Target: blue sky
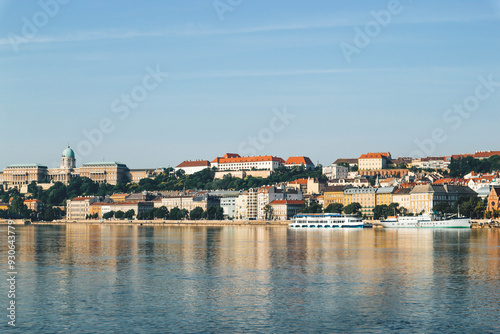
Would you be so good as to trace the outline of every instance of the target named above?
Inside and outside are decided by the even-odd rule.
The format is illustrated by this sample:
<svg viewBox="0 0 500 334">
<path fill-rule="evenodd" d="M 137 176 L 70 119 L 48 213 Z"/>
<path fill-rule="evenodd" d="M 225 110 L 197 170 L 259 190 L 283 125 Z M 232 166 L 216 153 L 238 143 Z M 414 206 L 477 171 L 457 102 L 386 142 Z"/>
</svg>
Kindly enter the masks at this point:
<svg viewBox="0 0 500 334">
<path fill-rule="evenodd" d="M 174 166 L 184 160 L 212 159 L 227 152 L 269 154 L 280 156 L 307 155 L 315 162 L 328 164 L 340 157 L 356 157 L 369 151 L 390 151 L 393 156 L 409 156 L 418 151 L 438 155 L 472 152 L 479 150 L 499 150 L 500 86 L 478 88 L 487 95 L 464 116 L 446 112 L 455 105 L 470 102 L 481 82 L 479 78 L 500 83 L 500 1 L 397 1 L 398 12 L 390 15 L 389 24 L 376 23 L 372 12 L 388 11 L 391 1 L 304 1 L 219 0 L 230 9 L 219 16 L 212 0 L 174 1 L 66 1 L 55 10 L 54 0 L 45 0 L 52 15 L 46 14 L 38 1 L 0 1 L 0 102 L 1 124 L 0 169 L 9 164 L 36 162 L 57 167 L 62 150 L 70 143 L 77 153 L 77 164 L 94 161 L 122 161 L 132 168 Z M 141 97 L 127 115 L 116 110 L 122 96 L 144 91 L 143 82 L 149 71 L 169 72 Z M 361 47 L 346 61 L 341 45 L 355 46 L 356 32 L 374 29 L 368 45 Z M 277 130 L 271 126 L 277 112 L 285 111 L 293 116 Z M 93 143 L 85 136 L 85 132 L 94 134 L 98 131 Z M 442 130 L 438 140 L 432 137 L 434 129 Z M 102 121 L 106 124 L 106 133 L 98 129 Z M 249 136 L 257 138 L 257 145 L 250 144 Z"/>
</svg>

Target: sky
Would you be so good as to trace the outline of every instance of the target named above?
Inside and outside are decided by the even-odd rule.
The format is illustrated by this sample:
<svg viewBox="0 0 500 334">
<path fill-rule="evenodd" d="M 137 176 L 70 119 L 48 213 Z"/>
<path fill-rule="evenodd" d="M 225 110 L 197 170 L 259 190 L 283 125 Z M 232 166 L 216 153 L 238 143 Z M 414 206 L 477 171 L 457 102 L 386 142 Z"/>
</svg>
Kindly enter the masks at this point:
<svg viewBox="0 0 500 334">
<path fill-rule="evenodd" d="M 0 0 L 0 169 L 14 163 L 38 163 L 57 168 L 63 150 L 70 144 L 77 154 L 77 164 L 99 161 L 120 161 L 132 168 L 151 168 L 175 166 L 184 160 L 213 159 L 228 152 L 244 155 L 309 156 L 315 163 L 330 164 L 338 158 L 355 158 L 366 152 L 390 151 L 393 156 L 434 156 L 500 149 L 498 139 L 500 112 L 500 1 L 366 1 L 232 0 L 148 1 L 116 0 L 102 1 L 52 0 L 28 1 Z"/>
</svg>

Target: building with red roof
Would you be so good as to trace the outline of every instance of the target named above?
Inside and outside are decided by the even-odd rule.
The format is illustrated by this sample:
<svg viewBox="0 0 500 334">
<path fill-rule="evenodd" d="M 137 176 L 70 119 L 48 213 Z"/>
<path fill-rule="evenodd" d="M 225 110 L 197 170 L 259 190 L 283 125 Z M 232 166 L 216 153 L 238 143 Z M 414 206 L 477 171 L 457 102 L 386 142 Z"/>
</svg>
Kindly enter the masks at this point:
<svg viewBox="0 0 500 334">
<path fill-rule="evenodd" d="M 387 163 L 391 160 L 391 156 L 389 152 L 381 152 L 377 153 L 369 153 L 361 155 L 358 159 L 358 169 L 363 170 L 382 169 L 387 168 Z"/>
<path fill-rule="evenodd" d="M 207 160 L 196 160 L 192 161 L 188 160 L 184 161 L 175 167 L 175 171 L 177 172 L 179 170 L 183 170 L 186 175 L 194 174 L 195 173 L 211 167 L 211 163 Z"/>
<path fill-rule="evenodd" d="M 314 163 L 313 163 L 309 157 L 301 156 L 297 156 L 293 157 L 289 157 L 284 164 L 286 168 L 291 168 L 297 166 L 304 166 L 306 170 L 313 170 L 315 167 Z"/>
<path fill-rule="evenodd" d="M 254 170 L 274 170 L 284 165 L 285 161 L 281 158 L 273 156 L 260 156 L 242 157 L 237 154 L 226 153 L 223 157 L 217 157 L 211 162 L 211 166 L 218 168 L 219 171 L 231 171 Z"/>
</svg>

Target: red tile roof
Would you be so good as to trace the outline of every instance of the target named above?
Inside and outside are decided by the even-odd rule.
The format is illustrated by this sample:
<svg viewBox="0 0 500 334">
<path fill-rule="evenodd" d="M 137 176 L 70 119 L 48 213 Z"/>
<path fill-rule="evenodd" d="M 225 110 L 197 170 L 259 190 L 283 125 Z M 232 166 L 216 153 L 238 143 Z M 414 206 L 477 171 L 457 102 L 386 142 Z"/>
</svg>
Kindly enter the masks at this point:
<svg viewBox="0 0 500 334">
<path fill-rule="evenodd" d="M 215 160 L 211 162 L 217 162 L 221 164 L 234 163 L 254 162 L 267 161 L 277 161 L 282 163 L 286 162 L 281 158 L 272 156 L 254 156 L 252 157 L 239 157 L 219 158 L 213 159 Z"/>
<path fill-rule="evenodd" d="M 207 160 L 197 160 L 193 161 L 185 161 L 178 165 L 177 168 L 188 167 L 210 167 L 210 162 Z"/>
<path fill-rule="evenodd" d="M 301 185 L 307 184 L 307 181 L 309 181 L 305 178 L 302 178 L 289 182 L 289 184 L 303 184 Z"/>
<path fill-rule="evenodd" d="M 361 155 L 358 159 L 380 159 L 385 158 L 387 159 L 390 155 L 390 153 L 388 152 L 383 152 L 379 153 L 369 153 Z"/>
<path fill-rule="evenodd" d="M 295 157 L 290 157 L 286 160 L 285 164 L 288 165 L 314 165 L 312 161 L 311 161 L 309 157 L 302 156 L 299 156 Z"/>
<path fill-rule="evenodd" d="M 494 155 L 500 155 L 500 151 L 478 151 L 480 152 L 475 152 L 474 157 L 475 158 L 488 158 Z"/>
<path fill-rule="evenodd" d="M 24 200 L 24 203 L 37 202 L 42 202 L 41 200 L 35 199 L 27 199 L 29 200 Z"/>
</svg>

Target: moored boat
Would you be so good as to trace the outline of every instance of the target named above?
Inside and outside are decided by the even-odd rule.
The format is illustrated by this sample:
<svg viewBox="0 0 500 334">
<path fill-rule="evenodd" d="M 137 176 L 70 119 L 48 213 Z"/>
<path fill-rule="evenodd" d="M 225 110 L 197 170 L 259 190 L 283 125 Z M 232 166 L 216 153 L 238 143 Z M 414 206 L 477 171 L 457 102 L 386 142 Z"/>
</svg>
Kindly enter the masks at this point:
<svg viewBox="0 0 500 334">
<path fill-rule="evenodd" d="M 362 219 L 358 217 L 354 216 L 345 215 L 329 213 L 325 213 L 323 214 L 299 214 L 295 215 L 292 219 L 292 223 L 289 224 L 289 227 L 298 228 L 363 228 L 364 226 Z"/>
<path fill-rule="evenodd" d="M 418 216 L 402 216 L 388 217 L 388 219 L 381 221 L 381 225 L 385 228 L 470 228 L 470 218 L 461 217 L 455 218 L 445 218 L 441 219 L 434 216 L 428 215 L 420 215 Z"/>
</svg>

